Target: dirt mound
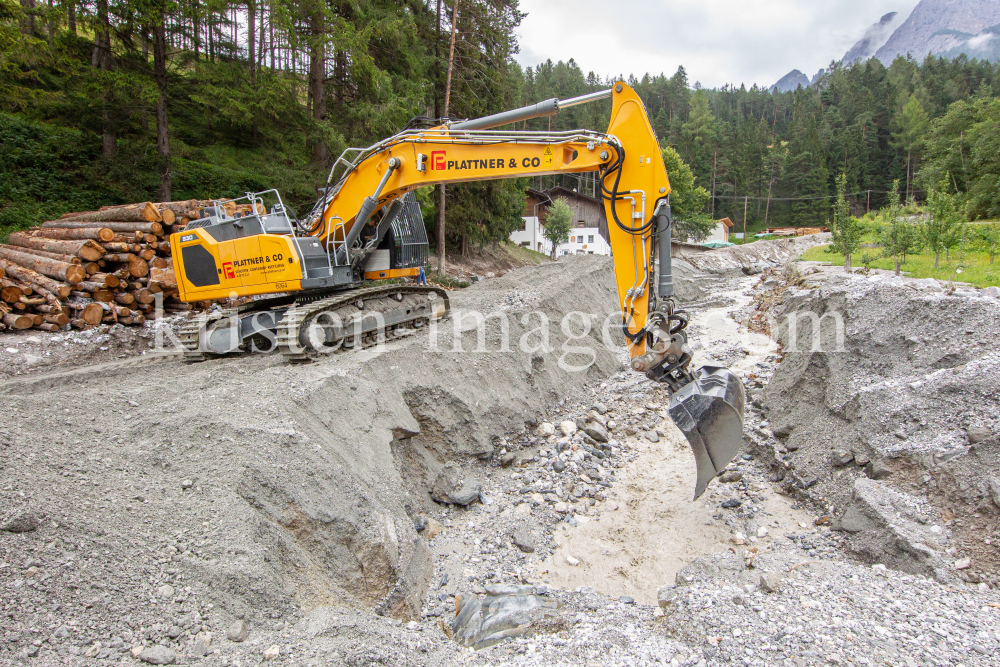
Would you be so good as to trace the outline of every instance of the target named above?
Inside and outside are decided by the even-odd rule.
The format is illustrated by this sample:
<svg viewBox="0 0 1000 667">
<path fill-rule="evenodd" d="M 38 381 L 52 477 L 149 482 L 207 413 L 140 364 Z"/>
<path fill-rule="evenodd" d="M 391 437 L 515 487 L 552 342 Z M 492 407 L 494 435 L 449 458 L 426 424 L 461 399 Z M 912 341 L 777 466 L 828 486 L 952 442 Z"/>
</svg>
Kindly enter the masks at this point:
<svg viewBox="0 0 1000 667">
<path fill-rule="evenodd" d="M 141 638 L 175 644 L 189 640 L 203 625 L 217 632 L 233 618 L 287 618 L 321 605 L 342 605 L 405 618 L 418 614 L 433 562 L 413 521 L 431 501 L 427 491 L 445 468 L 469 455 L 490 455 L 509 433 L 521 432 L 542 408 L 577 392 L 584 383 L 621 370 L 621 350 L 604 347 L 598 320 L 588 335 L 569 341 L 559 323 L 573 309 L 602 316 L 616 309 L 610 259 L 583 257 L 519 270 L 455 294 L 455 317 L 439 328 L 437 349 L 430 348 L 427 334 L 354 354 L 337 355 L 305 367 L 289 366 L 275 356 L 253 355 L 189 365 L 170 359 L 126 369 L 111 367 L 19 379 L 0 386 L 8 412 L 19 416 L 0 433 L 0 506 L 37 519 L 33 531 L 0 533 L 0 561 L 35 579 L 21 589 L 15 616 L 26 626 L 55 607 L 54 620 L 72 626 L 81 641 L 111 634 L 128 644 Z M 519 350 L 520 337 L 539 327 L 539 312 L 549 318 L 550 353 Z M 468 309 L 493 315 L 482 328 L 484 349 L 476 353 L 480 330 Z M 594 362 L 578 373 L 566 368 L 582 359 Z M 505 315 L 511 344 L 501 349 Z M 593 351 L 582 355 L 569 347 L 587 344 Z"/>
<path fill-rule="evenodd" d="M 850 547 L 864 559 L 886 563 L 901 570 L 947 578 L 956 576 L 993 581 L 998 563 L 995 554 L 985 556 L 980 529 L 996 530 L 1000 514 L 989 487 L 998 454 L 995 434 L 1000 432 L 1000 357 L 995 348 L 1000 336 L 1000 301 L 987 297 L 946 295 L 934 281 L 836 275 L 807 277 L 805 288 L 787 290 L 777 313 L 776 336 L 784 348 L 784 358 L 763 394 L 770 430 L 782 440 L 785 460 L 809 496 L 826 501 L 850 535 Z M 963 555 L 979 554 L 967 570 L 961 562 Z"/>
</svg>

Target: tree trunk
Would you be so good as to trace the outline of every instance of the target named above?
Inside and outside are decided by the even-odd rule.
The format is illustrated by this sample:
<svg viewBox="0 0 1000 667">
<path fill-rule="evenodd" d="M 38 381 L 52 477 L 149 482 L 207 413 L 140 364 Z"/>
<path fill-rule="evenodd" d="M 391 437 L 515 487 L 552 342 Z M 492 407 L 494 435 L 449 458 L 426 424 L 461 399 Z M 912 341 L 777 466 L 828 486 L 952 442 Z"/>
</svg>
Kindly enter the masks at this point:
<svg viewBox="0 0 1000 667">
<path fill-rule="evenodd" d="M 845 254 L 845 272 L 850 273 L 852 269 L 851 256 L 850 252 L 849 254 Z"/>
<path fill-rule="evenodd" d="M 895 262 L 895 276 L 900 276 L 901 266 L 901 262 L 899 258 L 894 258 Z"/>
<path fill-rule="evenodd" d="M 326 119 L 326 98 L 324 81 L 325 77 L 325 50 L 324 19 L 320 6 L 314 6 L 309 16 L 311 37 L 310 46 L 309 85 L 309 96 L 312 102 L 312 116 L 318 122 Z M 313 149 L 313 159 L 320 164 L 326 164 L 328 157 L 328 148 L 324 141 L 318 141 Z"/>
<path fill-rule="evenodd" d="M 911 150 L 908 149 L 907 166 L 907 172 L 906 195 L 906 203 L 910 202 L 909 201 L 910 175 L 910 168 Z"/>
<path fill-rule="evenodd" d="M 160 177 L 161 181 L 158 193 L 159 201 L 169 201 L 171 197 L 171 163 L 167 109 L 166 51 L 167 47 L 164 21 L 164 17 L 161 12 L 154 28 L 154 77 L 158 91 L 158 95 L 156 105 L 157 147 L 160 163 Z"/>
<path fill-rule="evenodd" d="M 108 0 L 97 0 L 97 14 L 98 22 L 95 30 L 94 47 L 91 65 L 104 71 L 110 71 L 113 66 L 111 55 L 111 34 L 108 13 Z M 102 154 L 104 158 L 109 158 L 114 155 L 116 148 L 116 136 L 111 110 L 113 102 L 113 96 L 109 85 L 104 84 L 102 95 Z"/>
<path fill-rule="evenodd" d="M 248 46 L 248 52 L 247 59 L 251 75 L 251 81 L 255 78 L 256 33 L 256 5 L 254 0 L 248 0 L 246 4 L 247 10 Z"/>
<path fill-rule="evenodd" d="M 21 0 L 21 6 L 25 13 L 25 17 L 21 23 L 21 33 L 29 36 L 35 36 L 35 16 L 34 12 L 35 6 L 35 0 Z"/>
<path fill-rule="evenodd" d="M 192 0 L 192 24 L 193 46 L 196 62 L 200 61 L 200 38 L 199 7 L 198 0 Z"/>
<path fill-rule="evenodd" d="M 451 86 L 454 60 L 455 43 L 457 31 L 458 5 L 460 0 L 454 0 L 452 19 L 451 34 L 444 103 L 443 117 L 447 117 L 449 113 Z M 438 274 L 444 274 L 445 270 L 446 240 L 445 242 L 446 200 L 445 185 L 441 183 L 440 187 L 438 234 L 439 255 L 438 260 Z"/>
<path fill-rule="evenodd" d="M 70 33 L 77 34 L 76 17 L 76 5 L 75 0 L 67 0 L 67 26 Z"/>
<path fill-rule="evenodd" d="M 935 257 L 934 268 L 938 270 L 939 266 L 940 250 L 935 250 Z"/>
</svg>

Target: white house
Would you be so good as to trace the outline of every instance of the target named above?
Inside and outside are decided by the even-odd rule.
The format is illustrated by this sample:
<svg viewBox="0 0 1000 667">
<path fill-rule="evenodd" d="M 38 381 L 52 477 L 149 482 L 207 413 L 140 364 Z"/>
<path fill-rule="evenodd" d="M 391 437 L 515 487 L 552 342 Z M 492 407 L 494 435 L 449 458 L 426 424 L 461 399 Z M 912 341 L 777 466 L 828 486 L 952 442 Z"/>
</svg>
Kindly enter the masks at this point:
<svg viewBox="0 0 1000 667">
<path fill-rule="evenodd" d="M 576 254 L 592 254 L 611 255 L 611 249 L 607 239 L 607 225 L 604 215 L 603 203 L 599 200 L 558 185 L 546 192 L 530 189 L 527 192 L 522 228 L 512 233 L 509 239 L 514 243 L 551 255 L 552 244 L 544 236 L 544 219 L 548 208 L 556 198 L 560 197 L 566 200 L 573 212 L 573 225 L 567 242 L 559 245 L 557 249 L 557 256 Z"/>
</svg>

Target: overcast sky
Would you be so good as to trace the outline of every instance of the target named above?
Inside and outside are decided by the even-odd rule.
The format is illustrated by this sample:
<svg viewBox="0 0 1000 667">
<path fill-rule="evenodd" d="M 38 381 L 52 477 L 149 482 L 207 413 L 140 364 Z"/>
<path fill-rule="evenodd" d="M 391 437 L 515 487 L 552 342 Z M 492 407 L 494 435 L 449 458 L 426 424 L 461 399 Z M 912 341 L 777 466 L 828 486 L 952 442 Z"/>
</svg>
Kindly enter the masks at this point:
<svg viewBox="0 0 1000 667">
<path fill-rule="evenodd" d="M 524 66 L 574 58 L 585 74 L 591 70 L 603 77 L 622 74 L 665 73 L 671 76 L 680 64 L 686 68 L 691 86 L 698 80 L 704 87 L 718 87 L 727 83 L 769 86 L 794 68 L 810 76 L 840 57 L 884 14 L 894 10 L 908 15 L 918 0 L 521 0 L 520 8 L 529 14 L 521 24 L 519 62 Z"/>
</svg>

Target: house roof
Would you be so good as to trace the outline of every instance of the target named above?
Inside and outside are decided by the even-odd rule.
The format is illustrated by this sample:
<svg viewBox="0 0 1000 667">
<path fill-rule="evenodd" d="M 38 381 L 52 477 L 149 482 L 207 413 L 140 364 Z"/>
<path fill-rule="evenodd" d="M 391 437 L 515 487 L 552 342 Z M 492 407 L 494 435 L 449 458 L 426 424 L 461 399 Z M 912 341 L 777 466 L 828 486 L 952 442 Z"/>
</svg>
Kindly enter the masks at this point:
<svg viewBox="0 0 1000 667">
<path fill-rule="evenodd" d="M 547 191 L 547 193 L 550 197 L 561 196 L 567 196 L 580 199 L 598 205 L 604 205 L 601 200 L 591 197 L 578 191 L 573 190 L 564 186 L 555 186 Z"/>
<path fill-rule="evenodd" d="M 717 222 L 725 224 L 727 228 L 731 228 L 734 227 L 734 223 L 727 217 L 718 220 Z"/>
</svg>

